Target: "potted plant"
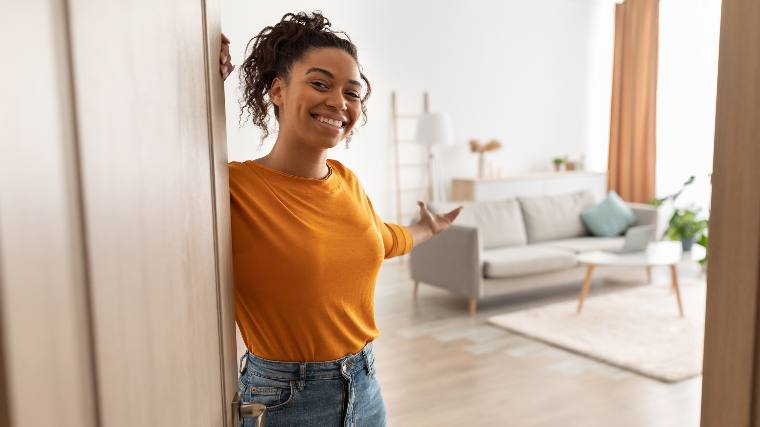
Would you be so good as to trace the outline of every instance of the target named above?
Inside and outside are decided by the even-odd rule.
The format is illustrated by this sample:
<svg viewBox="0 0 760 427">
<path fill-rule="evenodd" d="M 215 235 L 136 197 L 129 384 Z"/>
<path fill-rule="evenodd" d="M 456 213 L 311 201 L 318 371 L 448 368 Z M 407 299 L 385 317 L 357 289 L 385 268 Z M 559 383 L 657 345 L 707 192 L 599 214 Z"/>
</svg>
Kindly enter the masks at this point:
<svg viewBox="0 0 760 427">
<path fill-rule="evenodd" d="M 699 239 L 707 228 L 708 223 L 708 219 L 698 219 L 697 216 L 699 209 L 684 209 L 676 208 L 669 221 L 668 227 L 663 234 L 672 240 L 680 240 L 682 244 L 682 248 L 686 252 L 690 251 L 694 242 Z"/>
<path fill-rule="evenodd" d="M 690 250 L 692 244 L 695 242 L 707 249 L 708 245 L 707 228 L 709 223 L 709 219 L 697 220 L 696 217 L 697 212 L 692 209 L 676 209 L 669 221 L 668 226 L 663 235 L 672 239 L 681 240 L 684 251 Z M 651 200 L 649 203 L 655 207 L 659 207 L 669 200 L 674 206 L 676 201 L 685 189 L 695 181 L 695 176 L 690 176 L 682 185 L 681 189 L 670 195 L 660 198 Z M 705 257 L 698 261 L 704 270 L 707 268 L 707 255 L 705 252 Z M 709 173 L 707 178 L 711 178 L 711 173 Z"/>
<path fill-rule="evenodd" d="M 553 162 L 555 171 L 559 172 L 560 171 L 561 167 L 565 161 L 566 160 L 562 157 L 556 157 L 552 160 Z"/>
</svg>

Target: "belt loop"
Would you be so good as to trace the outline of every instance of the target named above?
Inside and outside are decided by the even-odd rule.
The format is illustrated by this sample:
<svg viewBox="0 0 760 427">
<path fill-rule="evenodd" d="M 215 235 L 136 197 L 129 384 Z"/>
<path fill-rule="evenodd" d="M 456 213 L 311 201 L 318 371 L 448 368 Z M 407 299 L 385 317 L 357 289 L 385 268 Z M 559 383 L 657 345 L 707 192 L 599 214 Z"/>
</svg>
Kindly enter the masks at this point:
<svg viewBox="0 0 760 427">
<path fill-rule="evenodd" d="M 239 363 L 239 374 L 241 374 L 242 376 L 243 370 L 243 359 L 247 359 L 245 361 L 247 367 L 248 361 L 247 357 L 248 351 L 247 349 L 241 357 Z"/>
<path fill-rule="evenodd" d="M 371 351 L 371 347 L 365 347 L 362 351 L 362 355 L 366 365 L 367 373 L 369 377 L 373 377 L 374 375 L 374 358 L 371 358 L 369 354 Z"/>
<path fill-rule="evenodd" d="M 305 377 L 306 363 L 300 363 L 300 374 L 298 384 L 299 390 L 303 390 L 305 386 Z"/>
</svg>

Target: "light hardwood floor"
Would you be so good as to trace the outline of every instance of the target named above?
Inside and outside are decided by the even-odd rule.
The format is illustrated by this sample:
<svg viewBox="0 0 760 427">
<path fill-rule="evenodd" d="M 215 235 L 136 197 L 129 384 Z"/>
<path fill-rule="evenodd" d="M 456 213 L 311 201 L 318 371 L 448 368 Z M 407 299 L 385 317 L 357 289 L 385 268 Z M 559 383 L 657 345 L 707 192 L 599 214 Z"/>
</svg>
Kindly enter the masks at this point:
<svg viewBox="0 0 760 427">
<path fill-rule="evenodd" d="M 467 314 L 467 300 L 421 283 L 417 303 L 412 300 L 413 283 L 409 278 L 407 267 L 396 260 L 388 260 L 381 271 L 376 288 L 376 317 L 382 334 L 376 341 L 377 371 L 389 417 L 388 426 L 581 426 L 585 427 L 606 426 L 686 427 L 699 425 L 701 377 L 674 384 L 661 383 L 524 337 L 487 324 L 490 316 L 564 300 L 576 300 L 580 285 L 521 295 L 484 300 L 479 303 L 477 316 L 471 317 Z M 646 272 L 618 270 L 623 277 L 642 277 L 638 284 L 597 279 L 593 281 L 590 296 L 645 284 Z M 698 277 L 699 271 L 697 264 L 689 263 L 679 266 L 681 277 Z M 670 282 L 668 269 L 653 268 L 652 279 L 656 282 Z"/>
</svg>

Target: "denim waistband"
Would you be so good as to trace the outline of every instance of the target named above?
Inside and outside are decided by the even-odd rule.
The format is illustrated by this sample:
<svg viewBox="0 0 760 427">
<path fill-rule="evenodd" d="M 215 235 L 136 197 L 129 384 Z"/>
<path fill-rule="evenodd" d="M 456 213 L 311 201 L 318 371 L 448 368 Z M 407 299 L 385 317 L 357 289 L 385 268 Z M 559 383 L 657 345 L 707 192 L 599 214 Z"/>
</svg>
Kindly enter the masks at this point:
<svg viewBox="0 0 760 427">
<path fill-rule="evenodd" d="M 251 365 L 260 374 L 273 379 L 286 380 L 299 379 L 303 380 L 314 379 L 326 379 L 339 378 L 342 374 L 349 375 L 361 369 L 366 369 L 372 374 L 375 358 L 373 341 L 369 341 L 361 350 L 338 359 L 327 361 L 309 362 L 276 361 L 263 358 L 246 351 L 240 359 L 240 372 L 243 372 L 242 363 L 245 358 L 245 363 Z"/>
</svg>

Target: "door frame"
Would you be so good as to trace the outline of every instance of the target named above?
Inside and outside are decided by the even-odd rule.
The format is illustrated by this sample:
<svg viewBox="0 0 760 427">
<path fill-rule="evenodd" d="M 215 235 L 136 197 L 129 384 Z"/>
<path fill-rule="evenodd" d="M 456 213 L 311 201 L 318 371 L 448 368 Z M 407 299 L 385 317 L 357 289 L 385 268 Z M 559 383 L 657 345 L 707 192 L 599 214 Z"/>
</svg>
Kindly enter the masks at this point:
<svg viewBox="0 0 760 427">
<path fill-rule="evenodd" d="M 219 315 L 220 361 L 222 404 L 226 408 L 224 421 L 225 425 L 232 427 L 237 417 L 231 412 L 237 409 L 231 405 L 238 390 L 237 382 L 238 376 L 236 329 L 234 314 L 234 293 L 232 264 L 230 206 L 228 172 L 228 152 L 226 140 L 226 118 L 224 88 L 224 81 L 221 77 L 219 69 L 221 38 L 221 0 L 202 0 L 204 44 L 205 50 L 207 91 L 206 102 L 208 119 L 211 179 L 212 183 L 216 270 Z"/>
<path fill-rule="evenodd" d="M 707 295 L 701 425 L 705 427 L 720 426 L 760 426 L 760 352 L 757 345 L 760 332 L 760 167 L 760 99 L 760 26 L 760 4 L 755 0 L 723 0 L 722 7 L 713 171 L 707 282 Z"/>
</svg>

